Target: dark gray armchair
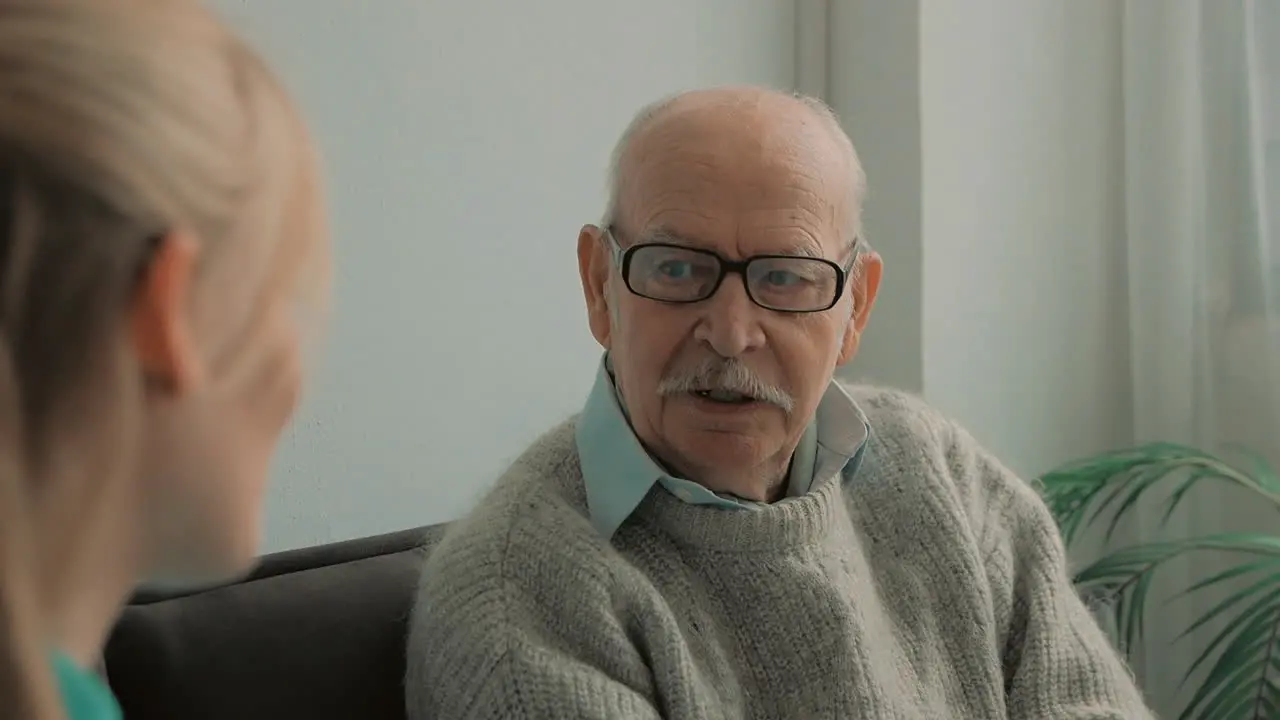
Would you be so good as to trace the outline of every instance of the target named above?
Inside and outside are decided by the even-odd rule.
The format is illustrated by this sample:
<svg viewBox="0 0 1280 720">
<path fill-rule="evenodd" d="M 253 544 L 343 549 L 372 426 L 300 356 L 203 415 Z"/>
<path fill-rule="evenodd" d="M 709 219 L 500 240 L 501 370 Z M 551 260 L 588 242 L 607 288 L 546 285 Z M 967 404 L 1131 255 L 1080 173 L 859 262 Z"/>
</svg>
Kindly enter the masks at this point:
<svg viewBox="0 0 1280 720">
<path fill-rule="evenodd" d="M 252 575 L 238 582 L 186 593 L 140 592 L 126 608 L 105 649 L 107 679 L 120 700 L 127 720 L 280 720 L 295 718 L 310 720 L 400 720 L 405 716 L 403 683 L 407 624 L 423 557 L 443 532 L 443 525 L 267 555 Z"/>
</svg>

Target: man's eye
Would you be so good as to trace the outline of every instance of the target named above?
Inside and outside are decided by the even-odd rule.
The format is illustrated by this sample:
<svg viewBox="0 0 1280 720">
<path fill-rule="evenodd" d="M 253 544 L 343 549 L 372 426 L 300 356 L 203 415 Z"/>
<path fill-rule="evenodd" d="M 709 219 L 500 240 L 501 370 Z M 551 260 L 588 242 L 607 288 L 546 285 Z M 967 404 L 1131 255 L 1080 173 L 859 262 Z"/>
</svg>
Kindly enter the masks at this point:
<svg viewBox="0 0 1280 720">
<path fill-rule="evenodd" d="M 765 274 L 762 278 L 767 284 L 778 287 L 786 287 L 804 283 L 806 281 L 801 276 L 793 272 L 781 270 L 774 270 Z"/>
<path fill-rule="evenodd" d="M 684 261 L 667 261 L 658 265 L 657 270 L 658 274 L 667 279 L 687 279 L 693 275 L 693 269 L 692 264 Z"/>
</svg>

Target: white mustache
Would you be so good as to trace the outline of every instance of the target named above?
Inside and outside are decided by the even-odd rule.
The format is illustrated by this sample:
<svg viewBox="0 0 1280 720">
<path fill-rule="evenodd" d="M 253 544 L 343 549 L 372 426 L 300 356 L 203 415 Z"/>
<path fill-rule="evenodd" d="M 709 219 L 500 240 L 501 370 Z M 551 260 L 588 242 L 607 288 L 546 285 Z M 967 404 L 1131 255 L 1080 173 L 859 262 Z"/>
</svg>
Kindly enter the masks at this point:
<svg viewBox="0 0 1280 720">
<path fill-rule="evenodd" d="M 724 359 L 708 358 L 693 368 L 676 372 L 664 378 L 658 388 L 659 395 L 665 396 L 717 390 L 738 393 L 778 407 L 789 413 L 794 409 L 794 399 L 783 389 L 764 380 L 743 361 L 733 358 Z"/>
</svg>

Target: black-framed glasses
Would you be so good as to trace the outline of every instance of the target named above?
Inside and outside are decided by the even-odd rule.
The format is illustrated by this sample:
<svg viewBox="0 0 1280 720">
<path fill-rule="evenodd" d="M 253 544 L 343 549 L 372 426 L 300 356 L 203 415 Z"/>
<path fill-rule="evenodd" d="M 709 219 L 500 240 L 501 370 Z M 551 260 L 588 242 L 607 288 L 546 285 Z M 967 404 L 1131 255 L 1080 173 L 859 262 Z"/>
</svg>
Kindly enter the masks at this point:
<svg viewBox="0 0 1280 720">
<path fill-rule="evenodd" d="M 728 260 L 711 251 L 665 242 L 640 243 L 624 249 L 618 244 L 613 227 L 605 228 L 604 235 L 628 290 L 638 296 L 661 302 L 686 304 L 700 302 L 714 296 L 729 273 L 737 274 L 742 278 L 747 295 L 757 306 L 774 311 L 792 313 L 808 313 L 828 310 L 837 303 L 843 293 L 849 274 L 859 255 L 859 244 L 856 240 L 850 260 L 843 267 L 830 260 L 796 255 L 758 255 L 740 261 Z"/>
</svg>

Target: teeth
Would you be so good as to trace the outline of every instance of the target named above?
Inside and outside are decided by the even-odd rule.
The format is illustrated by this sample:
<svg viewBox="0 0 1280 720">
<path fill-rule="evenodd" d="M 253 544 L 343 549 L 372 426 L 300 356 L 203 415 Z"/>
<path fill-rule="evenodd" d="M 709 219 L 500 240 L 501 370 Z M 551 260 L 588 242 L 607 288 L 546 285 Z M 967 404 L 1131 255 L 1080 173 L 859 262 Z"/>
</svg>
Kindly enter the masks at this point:
<svg viewBox="0 0 1280 720">
<path fill-rule="evenodd" d="M 743 402 L 751 400 L 749 396 L 736 392 L 725 390 L 716 389 L 708 391 L 700 391 L 698 394 L 709 399 L 719 402 Z"/>
</svg>

